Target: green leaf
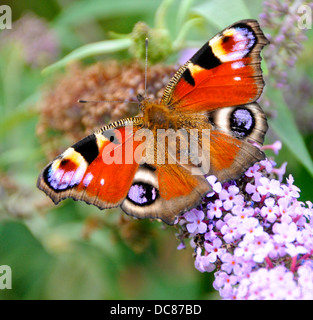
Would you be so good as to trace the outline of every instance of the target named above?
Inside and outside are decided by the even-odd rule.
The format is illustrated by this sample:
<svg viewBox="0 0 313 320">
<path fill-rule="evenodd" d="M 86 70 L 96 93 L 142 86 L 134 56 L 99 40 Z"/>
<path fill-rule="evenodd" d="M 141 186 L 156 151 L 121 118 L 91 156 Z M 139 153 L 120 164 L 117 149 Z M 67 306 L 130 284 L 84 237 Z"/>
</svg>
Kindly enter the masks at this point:
<svg viewBox="0 0 313 320">
<path fill-rule="evenodd" d="M 307 170 L 313 177 L 313 162 L 310 156 L 309 152 L 299 131 L 296 124 L 292 114 L 284 102 L 281 93 L 277 90 L 269 89 L 269 96 L 271 96 L 271 101 L 275 101 L 276 108 L 277 112 L 277 117 L 273 119 L 269 119 L 269 125 L 275 132 L 279 137 L 283 143 L 283 144 L 287 146 L 290 151 Z"/>
<path fill-rule="evenodd" d="M 1 53 L 0 72 L 0 76 L 2 80 L 0 84 L 1 89 L 1 101 L 3 104 L 0 111 L 2 116 L 14 109 L 15 105 L 18 104 L 21 95 L 22 83 L 21 79 L 23 74 L 24 62 L 20 46 L 16 44 L 12 45 L 11 44 L 1 48 L 2 52 Z"/>
<path fill-rule="evenodd" d="M 80 25 L 91 20 L 93 21 L 98 18 L 104 19 L 105 18 L 109 18 L 111 19 L 115 17 L 128 16 L 134 14 L 138 15 L 148 13 L 154 13 L 160 3 L 159 0 L 131 0 L 133 1 L 125 0 L 106 1 L 100 0 L 86 0 L 84 1 L 76 1 L 72 2 L 72 4 L 62 11 L 58 18 L 54 21 L 54 25 L 58 27 L 61 26 L 63 27 L 72 25 Z"/>
<path fill-rule="evenodd" d="M 184 23 L 180 29 L 180 31 L 176 38 L 173 42 L 173 50 L 176 51 L 180 50 L 186 47 L 187 45 L 185 40 L 190 29 L 192 29 L 194 26 L 199 25 L 203 22 L 204 19 L 202 17 L 198 17 L 196 18 L 190 19 Z"/>
<path fill-rule="evenodd" d="M 157 10 L 155 14 L 155 28 L 160 29 L 166 29 L 166 15 L 168 12 L 169 7 L 172 5 L 173 1 L 174 0 L 163 0 Z"/>
<path fill-rule="evenodd" d="M 48 73 L 60 68 L 73 61 L 76 61 L 85 58 L 90 57 L 95 55 L 104 54 L 120 51 L 129 48 L 133 41 L 129 38 L 125 38 L 123 39 L 119 39 L 102 41 L 89 44 L 83 46 L 73 51 L 60 60 L 53 64 L 47 67 L 43 71 L 43 73 Z"/>
<path fill-rule="evenodd" d="M 191 7 L 194 1 L 195 0 L 182 0 L 179 5 L 177 15 L 177 21 L 176 26 L 177 30 L 180 30 L 184 23 L 186 21 L 190 11 L 190 7 Z"/>
<path fill-rule="evenodd" d="M 31 119 L 37 118 L 38 112 L 32 107 L 38 101 L 40 96 L 39 92 L 35 92 L 25 99 L 10 112 L 9 112 L 4 116 L 0 118 L 0 139 L 4 137 L 6 134 L 10 134 L 15 128 L 15 127 L 20 126 L 24 123 Z"/>
<path fill-rule="evenodd" d="M 31 296 L 37 297 L 49 273 L 49 268 L 54 258 L 45 249 L 25 225 L 19 222 L 5 221 L 0 223 L 0 247 L 1 265 L 9 265 L 12 270 L 12 290 L 0 290 L 0 300 L 7 299 L 11 300 L 22 299 L 26 299 Z"/>
<path fill-rule="evenodd" d="M 219 29 L 223 29 L 227 26 L 239 20 L 251 18 L 249 10 L 243 0 L 231 0 L 233 1 L 225 0 L 210 0 L 212 1 L 207 1 L 193 8 L 191 11 L 203 17 L 210 23 L 214 25 Z"/>
</svg>

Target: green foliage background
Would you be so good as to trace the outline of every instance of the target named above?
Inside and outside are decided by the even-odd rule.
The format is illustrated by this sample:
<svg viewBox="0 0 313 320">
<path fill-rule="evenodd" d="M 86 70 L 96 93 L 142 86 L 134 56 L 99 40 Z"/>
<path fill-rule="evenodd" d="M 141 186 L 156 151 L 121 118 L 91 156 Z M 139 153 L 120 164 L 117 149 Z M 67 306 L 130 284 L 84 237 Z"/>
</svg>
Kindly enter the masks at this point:
<svg viewBox="0 0 313 320">
<path fill-rule="evenodd" d="M 45 195 L 35 188 L 37 177 L 46 160 L 36 133 L 39 111 L 36 104 L 42 95 L 42 86 L 48 84 L 55 72 L 62 72 L 62 58 L 68 56 L 69 60 L 80 58 L 87 64 L 110 58 L 129 59 L 128 50 L 119 50 L 130 45 L 124 40 L 109 42 L 109 31 L 119 34 L 129 34 L 136 22 L 143 21 L 152 26 L 160 26 L 164 23 L 177 49 L 187 44 L 199 46 L 221 29 L 238 20 L 246 18 L 257 18 L 262 10 L 262 1 L 224 0 L 199 1 L 123 0 L 74 0 L 18 1 L 10 0 L 0 4 L 7 4 L 12 8 L 13 20 L 17 20 L 26 12 L 32 12 L 48 21 L 50 28 L 56 32 L 60 44 L 59 63 L 42 72 L 42 68 L 29 66 L 18 46 L 0 46 L 0 247 L 0 265 L 11 265 L 13 275 L 12 290 L 0 290 L 0 299 L 213 299 L 219 297 L 212 287 L 212 275 L 199 273 L 194 267 L 191 247 L 181 251 L 176 250 L 178 243 L 174 228 L 163 226 L 160 222 L 135 221 L 135 231 L 131 240 L 126 239 L 118 228 L 119 210 L 101 211 L 85 204 L 67 200 L 58 206 L 46 205 Z M 267 142 L 272 143 L 277 136 L 283 143 L 283 148 L 276 160 L 278 165 L 288 160 L 287 172 L 293 174 L 296 183 L 302 190 L 302 200 L 312 200 L 313 167 L 311 158 L 313 142 L 313 132 L 301 132 L 301 123 L 296 124 L 294 116 L 283 99 L 280 90 L 270 88 L 267 93 L 269 99 L 276 102 L 278 117 L 270 122 L 273 130 L 269 133 Z M 312 35 L 308 34 L 309 38 L 295 68 L 297 76 L 305 76 L 312 81 L 313 69 L 311 59 L 313 48 Z M 87 238 L 84 232 L 91 222 L 96 220 L 97 226 Z M 91 52 L 86 52 L 86 44 L 100 42 L 100 49 L 91 48 Z M 163 17 L 161 12 L 156 20 L 155 13 L 161 3 L 166 13 Z M 175 61 L 176 56 L 174 51 L 167 61 Z M 10 183 L 15 185 L 14 192 L 10 192 Z M 39 203 L 44 203 L 46 207 L 42 208 Z"/>
</svg>

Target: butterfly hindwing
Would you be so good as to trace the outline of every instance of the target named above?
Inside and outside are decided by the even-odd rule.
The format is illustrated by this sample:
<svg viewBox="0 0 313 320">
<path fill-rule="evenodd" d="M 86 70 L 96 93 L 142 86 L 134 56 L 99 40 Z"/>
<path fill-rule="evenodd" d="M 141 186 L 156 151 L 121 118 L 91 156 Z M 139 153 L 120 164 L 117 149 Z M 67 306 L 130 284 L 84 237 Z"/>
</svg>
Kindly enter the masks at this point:
<svg viewBox="0 0 313 320">
<path fill-rule="evenodd" d="M 265 158 L 264 153 L 259 148 L 244 140 L 240 140 L 224 132 L 218 131 L 212 131 L 210 142 L 210 152 L 211 156 L 210 167 L 210 175 L 215 175 L 219 181 L 223 182 L 237 178 L 254 163 Z"/>
<path fill-rule="evenodd" d="M 260 64 L 261 60 L 260 53 L 262 47 L 268 43 L 256 20 L 243 20 L 230 26 L 219 33 L 209 41 L 183 66 L 176 73 L 166 88 L 162 100 L 163 103 L 171 108 L 184 111 L 199 111 L 203 110 L 210 111 L 219 108 L 235 105 L 247 104 L 255 101 L 260 95 L 264 86 Z"/>
<path fill-rule="evenodd" d="M 209 113 L 213 129 L 211 132 L 210 146 L 211 162 L 210 173 L 216 176 L 220 181 L 224 181 L 237 178 L 245 170 L 249 168 L 252 164 L 265 158 L 265 154 L 254 144 L 263 145 L 264 136 L 268 128 L 266 117 L 259 105 L 255 102 L 250 104 L 221 108 Z"/>
<path fill-rule="evenodd" d="M 209 192 L 211 188 L 204 176 L 193 176 L 190 171 L 177 164 L 169 164 L 165 165 L 157 165 L 155 166 L 141 165 L 136 173 L 131 187 L 126 198 L 120 206 L 125 212 L 138 218 L 158 218 L 169 224 L 173 224 L 176 216 L 199 204 L 203 196 Z"/>
<path fill-rule="evenodd" d="M 265 114 L 261 108 L 258 103 L 254 102 L 249 104 L 227 107 L 216 110 L 208 113 L 209 120 L 213 127 L 213 130 L 216 130 L 224 132 L 238 139 L 253 142 L 262 145 L 264 141 L 264 137 L 267 130 L 268 126 Z"/>
</svg>

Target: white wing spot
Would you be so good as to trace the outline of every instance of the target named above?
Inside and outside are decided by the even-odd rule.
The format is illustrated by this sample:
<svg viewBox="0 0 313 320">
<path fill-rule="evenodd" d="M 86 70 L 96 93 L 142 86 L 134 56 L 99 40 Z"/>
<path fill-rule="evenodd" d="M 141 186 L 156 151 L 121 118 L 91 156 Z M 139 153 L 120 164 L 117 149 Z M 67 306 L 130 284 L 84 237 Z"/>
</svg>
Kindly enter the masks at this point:
<svg viewBox="0 0 313 320">
<path fill-rule="evenodd" d="M 93 179 L 93 175 L 89 172 L 86 176 L 83 181 L 84 186 L 87 187 L 88 187 L 88 186 L 92 180 Z"/>
</svg>

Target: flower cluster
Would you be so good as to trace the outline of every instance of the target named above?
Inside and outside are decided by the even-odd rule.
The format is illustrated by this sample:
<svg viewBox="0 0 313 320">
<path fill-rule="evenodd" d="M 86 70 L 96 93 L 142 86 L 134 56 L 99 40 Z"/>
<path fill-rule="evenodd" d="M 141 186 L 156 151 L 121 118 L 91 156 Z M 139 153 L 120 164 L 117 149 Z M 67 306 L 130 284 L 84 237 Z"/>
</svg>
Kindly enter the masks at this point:
<svg viewBox="0 0 313 320">
<path fill-rule="evenodd" d="M 260 24 L 270 42 L 262 52 L 264 58 L 267 64 L 268 72 L 264 77 L 267 84 L 265 91 L 266 93 L 267 87 L 275 87 L 284 91 L 283 97 L 294 117 L 299 125 L 299 130 L 303 133 L 310 133 L 313 128 L 313 118 L 311 110 L 313 94 L 313 83 L 306 72 L 296 71 L 295 64 L 300 57 L 307 37 L 307 33 L 310 28 L 309 22 L 305 18 L 306 26 L 302 25 L 305 11 L 312 15 L 313 7 L 313 3 L 308 1 L 302 0 L 295 1 L 291 0 L 268 0 L 263 2 L 263 11 L 259 17 Z M 270 100 L 266 95 L 262 95 L 261 99 L 261 104 L 269 115 L 275 116 L 275 103 L 273 99 Z"/>
<path fill-rule="evenodd" d="M 248 169 L 240 179 L 222 184 L 212 175 L 207 178 L 214 191 L 204 199 L 201 207 L 185 213 L 178 221 L 181 243 L 179 248 L 184 247 L 184 239 L 191 238 L 191 244 L 195 249 L 195 267 L 201 272 L 211 272 L 216 270 L 213 286 L 224 299 L 313 299 L 313 207 L 311 202 L 305 203 L 298 201 L 300 189 L 294 185 L 294 179 L 290 174 L 285 184 L 281 182 L 286 167 L 284 163 L 281 168 L 276 168 L 274 161 L 266 159 Z"/>
<path fill-rule="evenodd" d="M 58 57 L 60 49 L 59 48 L 59 42 L 56 34 L 49 26 L 48 22 L 42 18 L 37 17 L 34 13 L 28 12 L 15 22 L 13 24 L 12 30 L 4 30 L 0 36 L 0 48 L 9 43 L 16 43 L 21 46 L 22 51 L 26 61 L 29 64 L 33 67 L 42 67 L 54 61 Z"/>
<path fill-rule="evenodd" d="M 302 6 L 307 6 L 307 2 L 302 0 L 298 1 L 289 0 L 285 1 L 277 0 L 271 0 L 263 2 L 263 12 L 259 15 L 261 28 L 265 28 L 271 33 L 267 33 L 266 36 L 270 41 L 268 48 L 264 52 L 264 57 L 267 62 L 270 76 L 271 79 L 275 79 L 277 88 L 287 88 L 288 78 L 287 70 L 294 66 L 298 56 L 303 48 L 303 42 L 308 39 L 306 35 L 307 29 L 299 27 L 299 22 L 301 18 L 301 10 L 298 9 Z"/>
<path fill-rule="evenodd" d="M 58 77 L 52 86 L 47 87 L 38 105 L 40 112 L 40 117 L 37 129 L 37 134 L 42 143 L 48 143 L 47 156 L 51 159 L 58 155 L 67 144 L 73 143 L 101 127 L 106 123 L 131 116 L 135 116 L 138 112 L 137 93 L 144 92 L 144 67 L 137 62 L 123 63 L 114 60 L 109 60 L 102 63 L 98 63 L 85 67 L 72 63 L 68 68 L 66 74 Z M 164 89 L 175 69 L 173 66 L 154 65 L 147 69 L 147 98 L 155 97 L 161 99 Z M 79 99 L 100 102 L 77 103 Z M 60 133 L 54 135 L 50 133 Z M 63 141 L 64 137 L 68 141 Z"/>
</svg>

